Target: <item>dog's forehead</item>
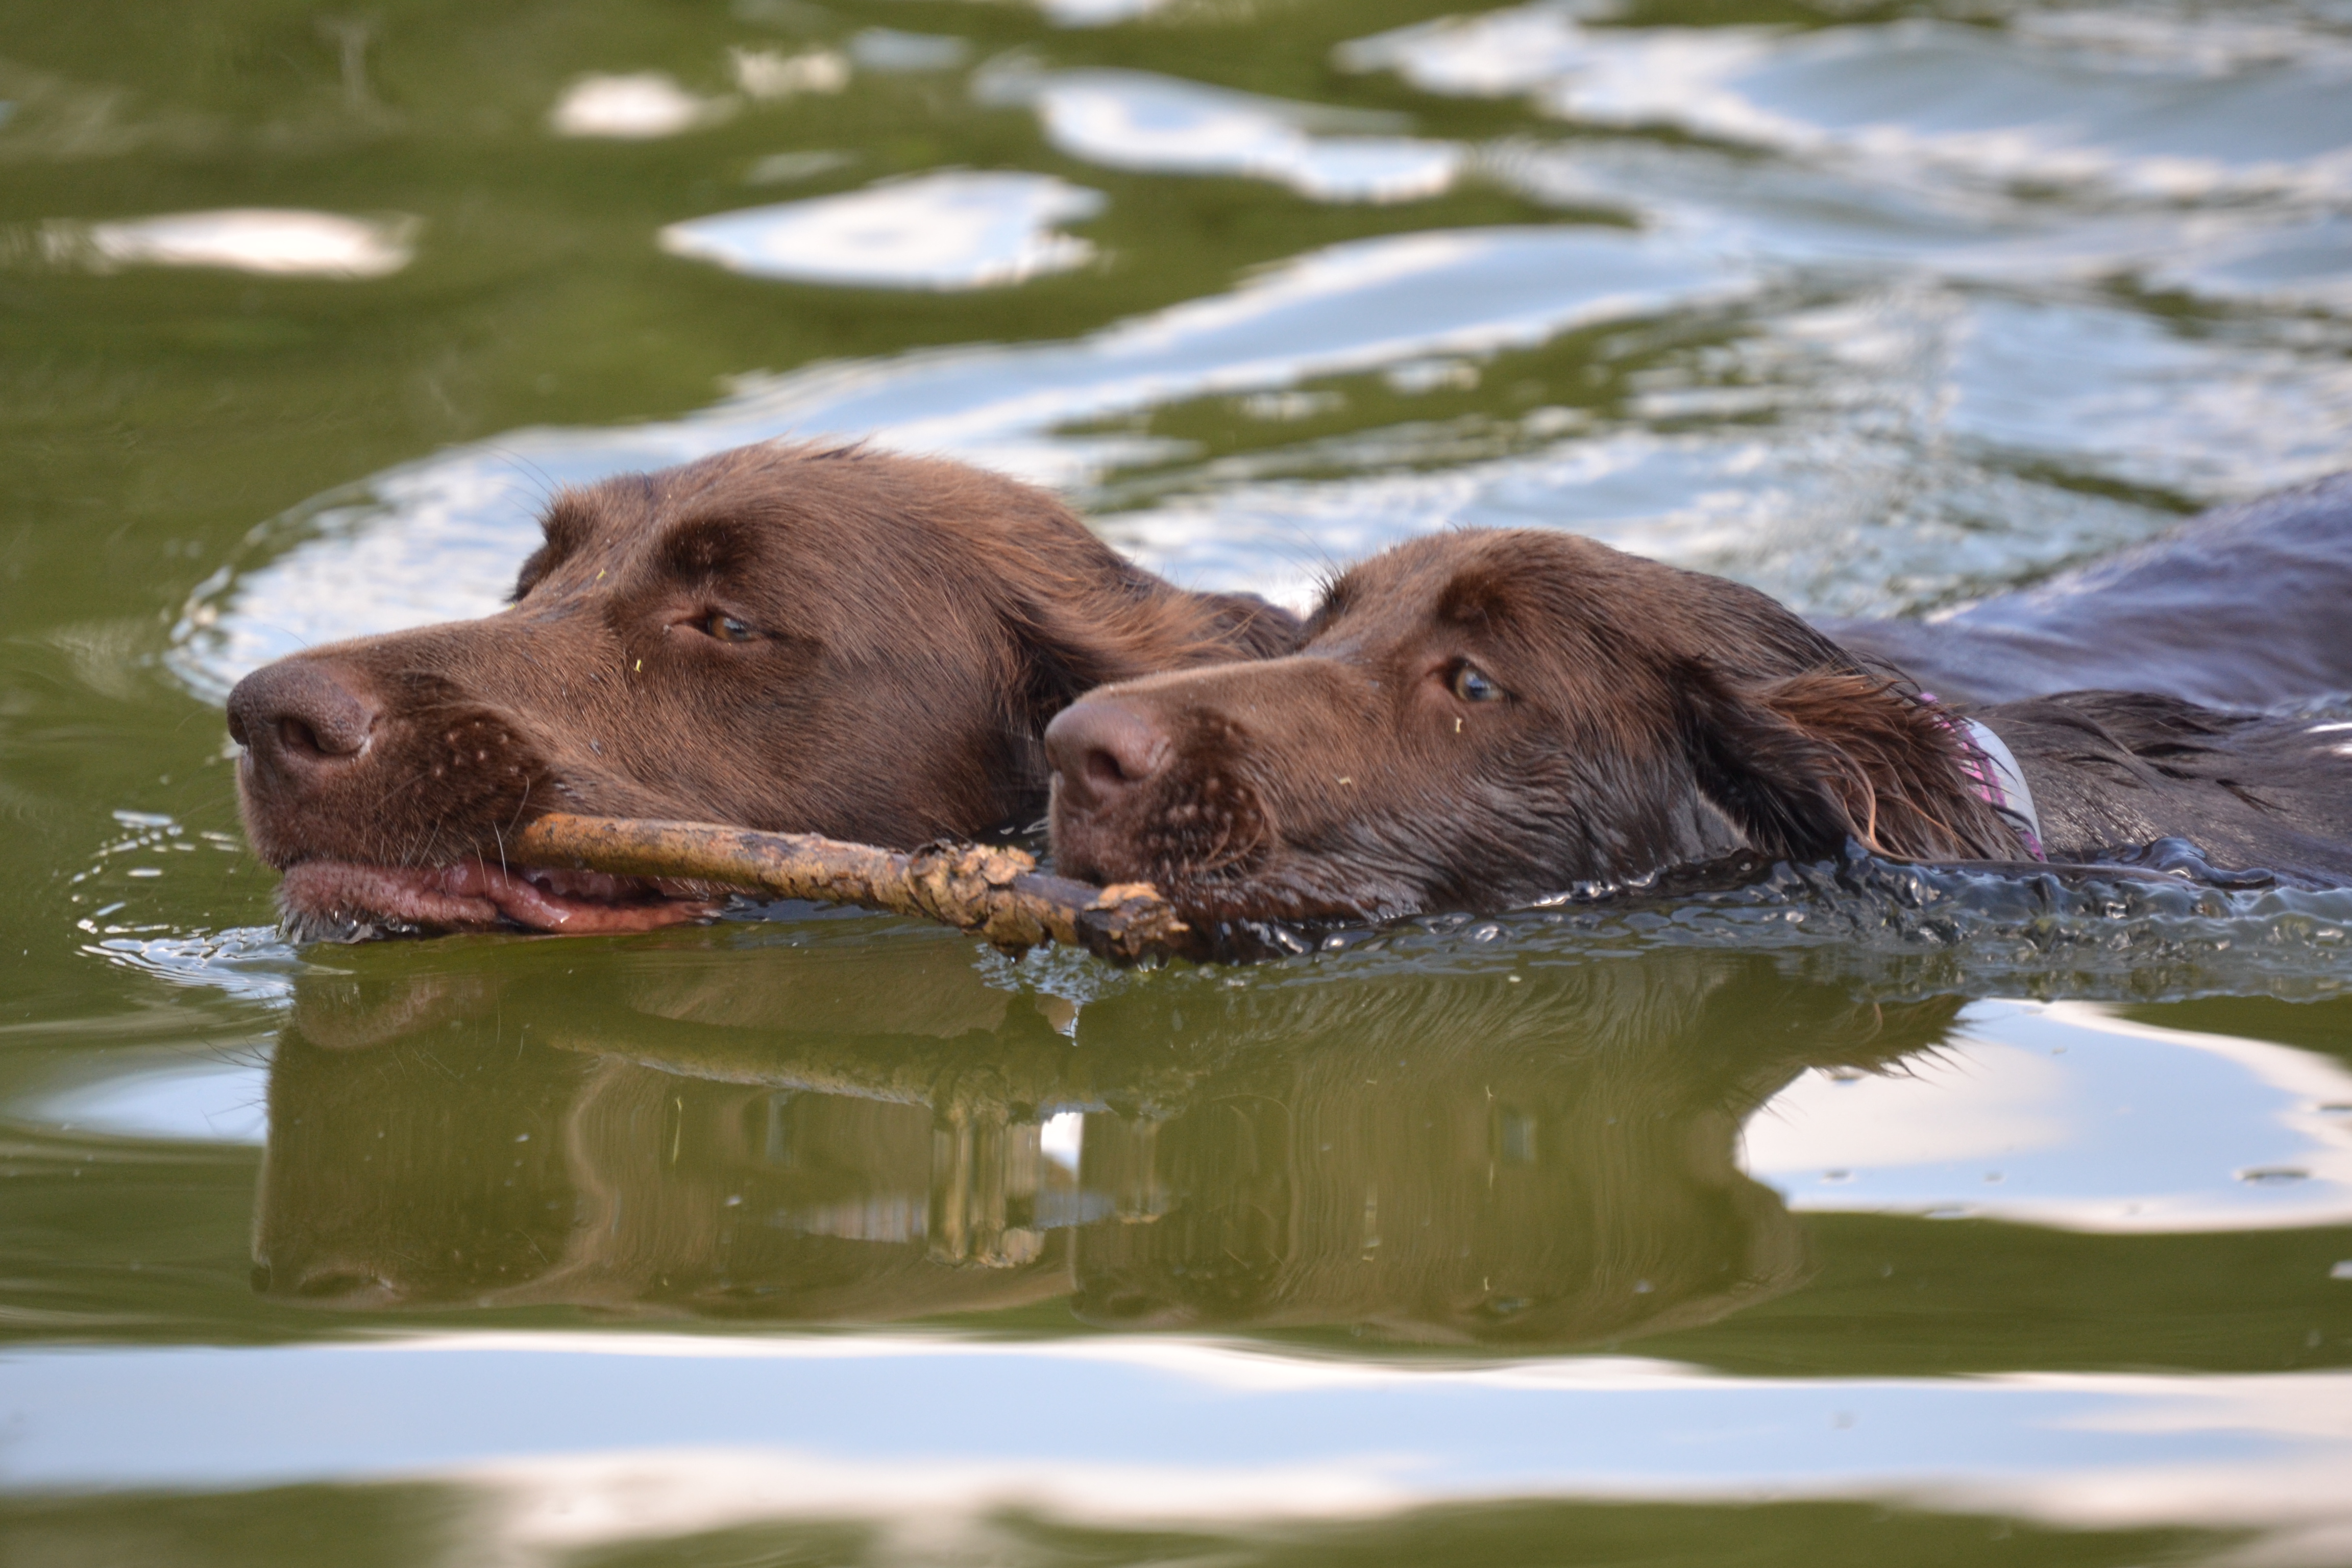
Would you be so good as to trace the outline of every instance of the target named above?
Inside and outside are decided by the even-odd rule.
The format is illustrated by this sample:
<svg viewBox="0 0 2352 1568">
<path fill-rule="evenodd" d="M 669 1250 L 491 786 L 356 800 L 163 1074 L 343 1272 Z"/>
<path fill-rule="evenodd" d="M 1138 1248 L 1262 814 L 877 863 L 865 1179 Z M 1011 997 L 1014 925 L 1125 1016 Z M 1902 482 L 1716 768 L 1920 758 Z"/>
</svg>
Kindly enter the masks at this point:
<svg viewBox="0 0 2352 1568">
<path fill-rule="evenodd" d="M 567 487 L 552 500 L 544 521 L 551 527 L 574 528 L 593 534 L 601 542 L 632 543 L 688 519 L 772 513 L 797 489 L 807 462 L 794 456 L 749 448 L 655 471 L 621 473 L 587 484 Z"/>
<path fill-rule="evenodd" d="M 617 476 L 562 498 L 556 510 L 582 512 L 599 541 L 629 548 L 650 546 L 683 525 L 733 517 L 748 518 L 768 509 L 760 503 L 772 500 L 778 486 L 746 483 L 741 476 L 698 483 L 688 482 L 678 469 L 656 473 Z"/>
<path fill-rule="evenodd" d="M 1527 531 L 1445 533 L 1402 544 L 1360 564 L 1336 580 L 1325 604 L 1319 641 L 1337 636 L 1356 641 L 1396 639 L 1440 628 L 1473 633 L 1534 619 L 1581 618 L 1580 612 L 1602 598 L 1631 558 L 1578 536 Z"/>
<path fill-rule="evenodd" d="M 730 476 L 714 483 L 680 484 L 667 474 L 621 476 L 559 497 L 541 521 L 548 543 L 558 556 L 576 566 L 585 564 L 624 580 L 751 576 L 781 587 L 823 572 L 832 556 L 791 507 L 778 504 L 780 485 L 751 482 L 752 476 Z"/>
</svg>

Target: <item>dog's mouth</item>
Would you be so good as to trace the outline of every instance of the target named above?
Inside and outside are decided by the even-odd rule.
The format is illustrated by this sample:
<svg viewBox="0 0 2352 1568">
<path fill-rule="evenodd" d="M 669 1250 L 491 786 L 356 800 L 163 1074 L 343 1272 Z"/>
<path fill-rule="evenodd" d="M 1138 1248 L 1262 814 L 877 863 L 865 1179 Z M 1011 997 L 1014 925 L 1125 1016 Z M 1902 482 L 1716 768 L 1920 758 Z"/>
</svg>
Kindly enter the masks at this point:
<svg viewBox="0 0 2352 1568">
<path fill-rule="evenodd" d="M 1057 800 L 1054 820 L 1054 852 L 1062 873 L 1097 883 L 1150 882 L 1182 919 L 1202 926 L 1233 922 L 1354 922 L 1383 921 L 1418 912 L 1430 902 L 1426 881 L 1381 844 L 1296 844 L 1286 837 L 1264 795 L 1245 782 L 1223 775 L 1208 786 L 1156 798 L 1146 808 L 1111 815 L 1073 810 Z"/>
<path fill-rule="evenodd" d="M 1424 900 L 1384 885 L 1361 886 L 1328 869 L 1287 857 L 1273 858 L 1240 875 L 1178 873 L 1157 886 L 1183 919 L 1198 923 L 1263 921 L 1333 922 L 1377 921 L 1419 911 Z"/>
<path fill-rule="evenodd" d="M 475 859 L 440 867 L 403 868 L 312 858 L 288 868 L 278 896 L 288 929 L 298 941 L 356 941 L 382 935 L 509 928 L 551 933 L 604 934 L 650 931 L 709 917 L 716 912 L 725 894 L 707 885 L 669 879 L 621 877 L 593 871 L 501 866 Z"/>
<path fill-rule="evenodd" d="M 1338 879 L 1287 843 L 1264 791 L 1238 770 L 1216 770 L 1170 782 L 1145 798 L 1121 802 L 1110 811 L 1076 807 L 1057 790 L 1053 818 L 1053 848 L 1062 874 L 1102 884 L 1149 881 L 1183 919 L 1203 924 L 1235 921 L 1361 919 L 1367 914 L 1365 902 L 1346 887 L 1327 886 Z"/>
</svg>

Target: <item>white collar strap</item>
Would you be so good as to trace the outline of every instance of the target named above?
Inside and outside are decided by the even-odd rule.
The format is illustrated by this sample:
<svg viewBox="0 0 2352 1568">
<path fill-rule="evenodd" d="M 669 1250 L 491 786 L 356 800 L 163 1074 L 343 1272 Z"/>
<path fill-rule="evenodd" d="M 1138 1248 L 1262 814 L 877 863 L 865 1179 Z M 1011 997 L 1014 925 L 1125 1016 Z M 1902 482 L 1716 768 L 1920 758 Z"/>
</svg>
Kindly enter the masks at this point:
<svg viewBox="0 0 2352 1568">
<path fill-rule="evenodd" d="M 1964 753 L 1962 769 L 1987 804 L 2011 827 L 2032 859 L 2046 860 L 2040 820 L 2030 787 L 2009 748 L 1989 726 L 1975 719 L 1958 719 Z"/>
</svg>

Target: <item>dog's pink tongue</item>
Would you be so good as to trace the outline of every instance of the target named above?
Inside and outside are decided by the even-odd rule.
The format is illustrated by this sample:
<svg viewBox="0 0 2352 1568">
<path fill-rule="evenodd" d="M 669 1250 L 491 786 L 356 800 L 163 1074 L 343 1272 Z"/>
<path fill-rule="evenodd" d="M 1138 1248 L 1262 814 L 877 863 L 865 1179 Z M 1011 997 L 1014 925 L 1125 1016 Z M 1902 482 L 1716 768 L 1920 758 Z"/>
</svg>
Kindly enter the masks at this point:
<svg viewBox="0 0 2352 1568">
<path fill-rule="evenodd" d="M 558 891 L 505 869 L 473 862 L 446 869 L 454 893 L 488 899 L 509 919 L 531 930 L 581 934 L 646 931 L 679 923 L 711 913 L 714 904 L 669 899 L 614 903 L 628 889 L 615 879 L 593 873 L 541 873 Z"/>
<path fill-rule="evenodd" d="M 594 873 L 538 873 L 551 885 L 544 888 L 506 868 L 471 862 L 444 868 L 390 868 L 312 860 L 289 869 L 279 895 L 289 910 L 333 919 L 364 916 L 384 917 L 437 929 L 492 926 L 502 917 L 532 931 L 588 934 L 649 931 L 708 916 L 717 905 L 686 897 L 614 902 L 635 887 Z"/>
</svg>

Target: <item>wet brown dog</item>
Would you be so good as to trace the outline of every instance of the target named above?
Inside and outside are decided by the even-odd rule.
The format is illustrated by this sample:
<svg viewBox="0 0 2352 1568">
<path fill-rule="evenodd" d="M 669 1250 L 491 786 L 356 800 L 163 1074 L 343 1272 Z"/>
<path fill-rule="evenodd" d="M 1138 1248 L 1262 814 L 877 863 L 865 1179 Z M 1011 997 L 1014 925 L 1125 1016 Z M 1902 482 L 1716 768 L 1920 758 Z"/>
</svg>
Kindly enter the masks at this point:
<svg viewBox="0 0 2352 1568">
<path fill-rule="evenodd" d="M 299 935 L 506 924 L 571 931 L 646 929 L 704 913 L 692 890 L 582 873 L 525 872 L 504 862 L 501 837 L 546 810 L 708 820 L 905 847 L 1032 819 L 1045 801 L 1039 731 L 1059 708 L 1097 683 L 1281 650 L 1296 637 L 1293 618 L 1249 596 L 1187 594 L 1124 562 L 1045 492 L 962 466 L 846 448 L 765 445 L 559 494 L 546 509 L 543 544 L 522 566 L 510 607 L 489 617 L 327 646 L 274 663 L 240 681 L 227 703 L 245 821 L 257 851 L 288 873 L 280 901 Z"/>
<path fill-rule="evenodd" d="M 2039 852 L 1986 784 L 2002 742 L 2031 788 L 2050 856 L 2074 860 L 2171 836 L 2193 838 L 2216 860 L 2323 886 L 2352 880 L 2352 727 L 2225 714 L 2164 695 L 2077 691 L 1961 713 L 1922 698 L 1901 672 L 1848 650 L 1760 593 L 1552 531 L 1461 531 L 1401 545 L 1336 579 L 1294 657 L 1142 679 L 1097 693 L 1063 712 L 1045 733 L 1055 773 L 1052 833 L 1061 870 L 1101 880 L 1149 879 L 1194 918 L 1383 917 L 1428 909 L 1495 910 L 1571 887 L 1731 858 L 1808 859 L 1838 854 L 1851 839 L 1895 858 L 2016 862 Z M 2352 641 L 2352 623 L 2321 634 Z"/>
</svg>

